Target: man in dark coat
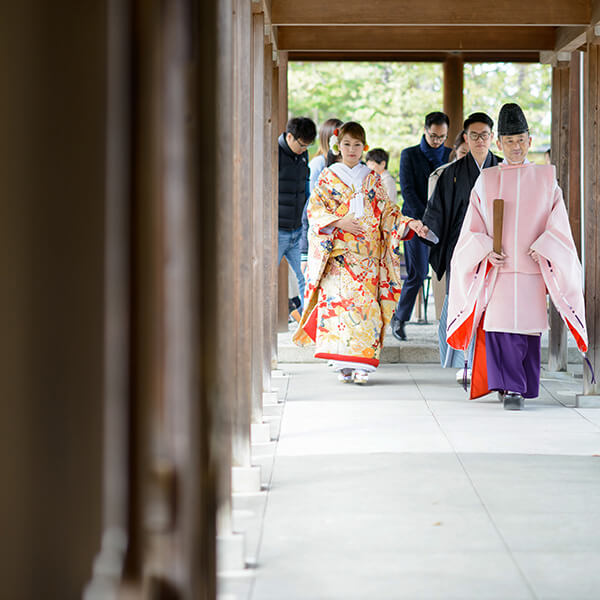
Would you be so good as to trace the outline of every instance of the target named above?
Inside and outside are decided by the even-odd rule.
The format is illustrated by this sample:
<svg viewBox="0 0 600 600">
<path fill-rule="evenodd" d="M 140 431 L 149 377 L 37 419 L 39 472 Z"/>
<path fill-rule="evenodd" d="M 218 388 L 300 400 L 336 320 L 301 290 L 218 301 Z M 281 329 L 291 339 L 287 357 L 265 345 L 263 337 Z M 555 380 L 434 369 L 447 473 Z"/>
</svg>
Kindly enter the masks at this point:
<svg viewBox="0 0 600 600">
<path fill-rule="evenodd" d="M 421 220 L 426 207 L 428 196 L 427 192 L 429 175 L 438 167 L 448 162 L 451 149 L 443 145 L 448 133 L 449 121 L 448 116 L 441 112 L 433 112 L 426 116 L 423 136 L 419 144 L 402 151 L 400 162 L 400 183 L 403 202 L 402 212 L 406 216 Z M 410 319 L 418 292 L 428 274 L 428 246 L 417 236 L 403 243 L 407 277 L 402 288 L 399 301 L 391 322 L 392 333 L 398 340 L 406 340 L 405 323 Z"/>
<path fill-rule="evenodd" d="M 451 258 L 459 236 L 472 189 L 482 169 L 496 165 L 502 160 L 490 152 L 493 135 L 493 121 L 487 114 L 479 112 L 470 115 L 464 122 L 465 140 L 469 148 L 468 155 L 452 163 L 443 171 L 429 200 L 422 219 L 423 226 L 418 233 L 424 237 L 423 241 L 431 247 L 429 261 L 439 280 L 447 273 L 446 290 L 448 290 L 449 284 Z M 443 366 L 456 368 L 464 364 L 463 352 L 448 348 L 446 341 L 447 293 L 439 323 L 440 331 L 440 358 Z M 462 370 L 460 376 L 462 380 Z"/>
<path fill-rule="evenodd" d="M 301 117 L 291 118 L 287 124 L 285 133 L 280 134 L 278 141 L 279 151 L 278 243 L 278 263 L 285 257 L 297 276 L 301 307 L 303 303 L 305 280 L 301 269 L 301 261 L 300 244 L 302 232 L 302 216 L 309 194 L 309 181 L 310 173 L 308 165 L 308 154 L 307 149 L 313 142 L 316 136 L 316 127 L 312 119 Z"/>
<path fill-rule="evenodd" d="M 423 225 L 438 238 L 437 244 L 425 238 L 425 242 L 431 246 L 429 261 L 439 280 L 449 269 L 451 259 L 461 228 L 472 188 L 482 169 L 496 165 L 503 160 L 492 154 L 489 149 L 493 138 L 493 121 L 487 114 L 479 112 L 471 114 L 464 122 L 465 140 L 470 148 L 467 155 L 451 164 L 444 170 L 428 203 L 422 218 Z"/>
</svg>

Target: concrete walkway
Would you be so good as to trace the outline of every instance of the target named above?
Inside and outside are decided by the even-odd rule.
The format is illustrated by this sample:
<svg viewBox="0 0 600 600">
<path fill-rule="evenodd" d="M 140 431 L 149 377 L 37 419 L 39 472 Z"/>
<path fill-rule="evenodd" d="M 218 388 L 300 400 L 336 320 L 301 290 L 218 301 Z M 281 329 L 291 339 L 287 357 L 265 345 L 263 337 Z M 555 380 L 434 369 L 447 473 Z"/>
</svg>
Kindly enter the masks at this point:
<svg viewBox="0 0 600 600">
<path fill-rule="evenodd" d="M 222 590 L 230 598 L 250 597 L 254 600 L 520 600 L 598 600 L 600 593 L 600 410 L 568 408 L 581 388 L 581 379 L 544 380 L 539 400 L 527 401 L 525 412 L 505 412 L 494 396 L 471 402 L 454 380 L 455 372 L 430 364 L 383 364 L 366 387 L 340 384 L 324 363 L 281 365 L 289 375 L 279 440 L 273 457 L 262 466 L 268 492 L 260 497 L 234 499 L 234 508 L 246 515 L 252 502 L 265 521 L 250 535 L 258 553 L 253 574 Z"/>
</svg>

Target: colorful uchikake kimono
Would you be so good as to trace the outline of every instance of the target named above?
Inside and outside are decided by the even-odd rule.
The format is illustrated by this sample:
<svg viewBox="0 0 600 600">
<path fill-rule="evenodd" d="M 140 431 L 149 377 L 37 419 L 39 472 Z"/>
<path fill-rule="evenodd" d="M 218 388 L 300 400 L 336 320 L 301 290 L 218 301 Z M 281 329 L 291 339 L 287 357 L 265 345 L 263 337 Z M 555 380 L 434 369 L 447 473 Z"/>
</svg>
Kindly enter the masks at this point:
<svg viewBox="0 0 600 600">
<path fill-rule="evenodd" d="M 472 191 L 469 205 L 451 263 L 447 336 L 448 344 L 457 349 L 466 349 L 472 337 L 476 337 L 470 396 L 477 399 L 493 390 L 518 392 L 525 397 L 538 396 L 540 365 L 540 334 L 548 328 L 546 294 L 548 293 L 583 353 L 587 351 L 587 336 L 582 281 L 582 272 L 561 191 L 556 180 L 554 166 L 526 163 L 521 165 L 503 164 L 483 170 Z M 496 197 L 504 200 L 504 218 L 501 247 L 507 256 L 503 267 L 493 267 L 487 258 L 493 247 L 493 201 Z M 539 265 L 528 254 L 530 247 L 541 256 Z"/>
<path fill-rule="evenodd" d="M 302 319 L 292 340 L 299 345 L 316 344 L 315 357 L 335 361 L 337 368 L 357 368 L 372 372 L 378 366 L 385 328 L 389 322 L 398 300 L 401 288 L 400 269 L 400 240 L 412 237 L 413 231 L 407 226 L 410 219 L 403 216 L 399 208 L 391 204 L 379 175 L 361 163 L 351 169 L 342 163 L 337 163 L 323 171 L 309 201 L 308 211 L 309 227 L 309 249 L 305 306 Z M 330 225 L 351 212 L 367 230 L 364 235 L 357 236 Z"/>
</svg>

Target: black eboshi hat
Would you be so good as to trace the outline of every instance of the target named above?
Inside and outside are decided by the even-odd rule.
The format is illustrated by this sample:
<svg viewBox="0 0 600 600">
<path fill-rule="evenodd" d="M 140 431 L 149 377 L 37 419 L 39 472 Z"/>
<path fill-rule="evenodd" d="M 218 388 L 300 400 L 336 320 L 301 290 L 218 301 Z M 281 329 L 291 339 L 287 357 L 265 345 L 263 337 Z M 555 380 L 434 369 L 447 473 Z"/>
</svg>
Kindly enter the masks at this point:
<svg viewBox="0 0 600 600">
<path fill-rule="evenodd" d="M 498 135 L 514 135 L 530 131 L 524 114 L 520 106 L 515 103 L 509 103 L 503 105 L 500 111 L 498 119 Z"/>
</svg>

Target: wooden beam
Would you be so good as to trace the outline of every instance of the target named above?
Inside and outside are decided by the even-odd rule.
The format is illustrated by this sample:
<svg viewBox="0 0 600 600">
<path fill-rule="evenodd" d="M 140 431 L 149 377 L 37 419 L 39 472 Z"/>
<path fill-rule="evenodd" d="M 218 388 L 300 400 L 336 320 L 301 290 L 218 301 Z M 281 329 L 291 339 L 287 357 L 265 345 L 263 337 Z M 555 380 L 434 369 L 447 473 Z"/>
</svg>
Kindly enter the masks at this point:
<svg viewBox="0 0 600 600">
<path fill-rule="evenodd" d="M 555 47 L 554 51 L 557 53 L 562 52 L 571 52 L 576 50 L 586 42 L 586 37 L 587 27 L 562 27 L 557 30 Z"/>
<path fill-rule="evenodd" d="M 591 13 L 591 19 L 590 24 L 593 26 L 600 24 L 600 0 L 592 0 Z"/>
<path fill-rule="evenodd" d="M 557 29 L 555 48 L 550 51 L 540 51 L 540 62 L 544 64 L 549 64 L 556 68 L 558 61 L 570 60 L 566 55 L 577 50 L 586 44 L 589 27 L 561 27 Z"/>
<path fill-rule="evenodd" d="M 373 0 L 369 2 L 342 0 L 331 0 L 327 3 L 320 0 L 272 0 L 272 13 L 273 23 L 277 25 L 328 25 L 332 26 L 368 24 L 389 25 L 523 25 L 539 24 L 561 26 L 589 25 L 591 16 L 590 0 L 531 0 L 527 2 L 520 0 L 504 0 L 500 3 L 493 3 L 483 9 L 481 3 L 476 0 L 455 0 L 450 4 L 445 0 L 429 0 L 426 4 L 407 0 Z"/>
<path fill-rule="evenodd" d="M 286 53 L 290 62 L 323 62 L 327 61 L 338 62 L 363 62 L 367 61 L 392 62 L 444 62 L 451 53 L 443 52 L 423 52 L 357 51 L 337 52 L 325 51 L 294 51 Z M 540 62 L 540 53 L 535 51 L 515 52 L 486 51 L 486 52 L 462 52 L 464 63 L 499 62 L 536 63 Z"/>
<path fill-rule="evenodd" d="M 462 27 L 376 27 L 355 26 L 357 27 L 280 27 L 278 34 L 279 49 L 291 51 L 307 51 L 311 50 L 336 51 L 366 50 L 371 51 L 507 51 L 529 51 L 554 50 L 556 42 L 556 27 L 490 27 L 486 28 Z"/>
<path fill-rule="evenodd" d="M 270 26 L 272 23 L 272 0 L 259 0 L 259 4 L 261 5 L 261 9 L 264 14 L 265 24 Z"/>
</svg>

